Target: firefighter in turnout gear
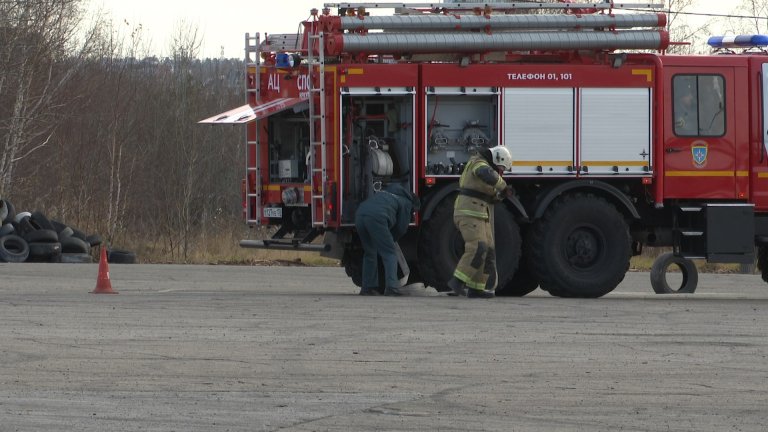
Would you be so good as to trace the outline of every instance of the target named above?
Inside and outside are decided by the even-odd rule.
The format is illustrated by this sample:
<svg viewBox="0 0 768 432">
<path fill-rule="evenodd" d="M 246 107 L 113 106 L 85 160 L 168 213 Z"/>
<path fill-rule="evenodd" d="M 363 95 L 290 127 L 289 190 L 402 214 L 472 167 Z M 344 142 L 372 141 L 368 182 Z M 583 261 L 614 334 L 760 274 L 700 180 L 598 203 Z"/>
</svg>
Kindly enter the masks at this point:
<svg viewBox="0 0 768 432">
<path fill-rule="evenodd" d="M 482 147 L 468 161 L 459 182 L 459 192 L 454 205 L 454 223 L 461 233 L 465 242 L 465 250 L 448 284 L 455 294 L 472 298 L 493 298 L 496 282 L 496 269 L 493 224 L 494 204 L 512 194 L 512 190 L 497 172 L 500 167 L 506 170 L 511 169 L 512 160 L 510 152 L 503 146 L 497 146 L 489 149 Z M 487 283 L 492 278 L 491 284 Z M 487 284 L 491 286 L 486 289 Z"/>
</svg>

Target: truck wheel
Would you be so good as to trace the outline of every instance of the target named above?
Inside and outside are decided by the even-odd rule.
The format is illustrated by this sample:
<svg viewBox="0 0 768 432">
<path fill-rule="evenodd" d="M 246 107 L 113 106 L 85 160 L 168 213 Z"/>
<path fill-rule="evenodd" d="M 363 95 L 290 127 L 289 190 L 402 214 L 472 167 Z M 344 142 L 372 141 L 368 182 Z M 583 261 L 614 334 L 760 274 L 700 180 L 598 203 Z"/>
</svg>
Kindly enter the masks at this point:
<svg viewBox="0 0 768 432">
<path fill-rule="evenodd" d="M 362 247 L 356 239 L 354 245 L 345 249 L 344 255 L 342 261 L 346 275 L 351 278 L 352 282 L 358 287 L 362 287 L 362 261 L 364 253 Z M 408 262 L 410 272 L 408 280 L 405 284 L 410 284 L 418 282 L 423 282 L 417 268 L 417 263 L 413 262 Z M 385 288 L 385 278 L 383 265 L 380 258 L 378 261 L 379 271 L 379 285 L 376 290 L 383 295 Z M 398 271 L 398 279 L 403 276 L 402 272 Z"/>
<path fill-rule="evenodd" d="M 768 247 L 764 246 L 758 246 L 757 268 L 761 271 L 761 277 L 763 281 L 768 282 Z"/>
<path fill-rule="evenodd" d="M 496 289 L 495 294 L 499 296 L 522 297 L 534 291 L 540 283 L 531 270 L 529 265 L 526 260 L 524 255 L 520 260 L 518 268 L 510 281 L 503 286 Z"/>
<path fill-rule="evenodd" d="M 346 275 L 351 278 L 353 283 L 358 287 L 362 287 L 362 258 L 363 252 L 361 248 L 350 247 L 345 249 L 344 255 L 342 259 L 342 263 L 344 267 Z"/>
<path fill-rule="evenodd" d="M 623 279 L 628 268 L 631 255 L 631 240 L 627 224 L 616 208 L 605 200 L 592 194 L 579 193 L 559 197 L 547 210 L 542 218 L 534 224 L 529 245 L 531 264 L 534 275 L 539 278 L 541 288 L 548 291 L 551 295 L 563 297 L 596 298 L 611 292 Z"/>
<path fill-rule="evenodd" d="M 520 266 L 512 279 L 503 286 L 499 288 L 497 288 L 495 292 L 496 296 L 522 297 L 536 290 L 539 284 L 538 280 L 528 267 Z"/>
<path fill-rule="evenodd" d="M 460 258 L 464 251 L 464 241 L 453 221 L 453 209 L 456 194 L 452 194 L 442 200 L 437 206 L 431 218 L 423 224 L 418 243 L 419 271 L 426 285 L 434 287 L 438 291 L 450 291 L 447 282 L 453 274 Z M 497 270 L 499 280 L 498 287 L 505 287 L 512 278 L 517 268 L 520 257 L 520 250 L 521 240 L 519 228 L 512 213 L 500 204 L 494 206 L 494 224 Z"/>
<path fill-rule="evenodd" d="M 651 283 L 654 292 L 658 294 L 693 293 L 697 287 L 698 279 L 698 274 L 696 266 L 691 260 L 681 257 L 674 256 L 672 253 L 666 253 L 659 256 L 653 263 L 650 275 Z M 682 281 L 679 287 L 675 289 L 670 286 L 666 277 L 668 269 L 671 265 L 676 265 L 682 274 Z"/>
<path fill-rule="evenodd" d="M 517 270 L 510 281 L 506 284 L 497 288 L 496 293 L 497 296 L 521 297 L 526 295 L 535 290 L 539 286 L 539 281 L 533 273 L 528 258 L 528 254 L 524 253 L 520 257 Z M 531 240 L 530 229 L 526 228 L 522 236 L 523 240 L 522 250 L 526 251 L 526 246 Z"/>
</svg>

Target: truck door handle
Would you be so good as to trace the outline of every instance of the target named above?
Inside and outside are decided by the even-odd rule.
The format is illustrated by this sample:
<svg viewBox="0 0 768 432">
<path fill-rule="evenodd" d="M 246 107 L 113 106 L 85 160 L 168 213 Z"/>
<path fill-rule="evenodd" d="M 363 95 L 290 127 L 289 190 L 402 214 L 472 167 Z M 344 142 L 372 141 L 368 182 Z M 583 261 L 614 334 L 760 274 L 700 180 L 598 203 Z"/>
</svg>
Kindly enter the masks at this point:
<svg viewBox="0 0 768 432">
<path fill-rule="evenodd" d="M 668 153 L 674 153 L 683 151 L 684 150 L 678 147 L 670 147 L 665 150 L 667 154 Z"/>
</svg>

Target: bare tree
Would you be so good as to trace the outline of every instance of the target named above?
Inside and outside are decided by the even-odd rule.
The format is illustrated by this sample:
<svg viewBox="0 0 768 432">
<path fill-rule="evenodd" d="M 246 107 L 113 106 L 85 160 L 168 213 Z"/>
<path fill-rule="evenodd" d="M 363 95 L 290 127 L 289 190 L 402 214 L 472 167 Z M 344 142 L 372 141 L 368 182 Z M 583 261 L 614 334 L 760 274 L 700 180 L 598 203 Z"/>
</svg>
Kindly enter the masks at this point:
<svg viewBox="0 0 768 432">
<path fill-rule="evenodd" d="M 746 18 L 730 18 L 728 21 L 729 30 L 735 34 L 753 34 L 768 33 L 768 1 L 764 0 L 742 0 L 736 9 L 734 14 L 743 16 Z"/>
<path fill-rule="evenodd" d="M 668 22 L 667 28 L 670 34 L 670 38 L 672 45 L 666 50 L 670 53 L 681 54 L 691 54 L 700 53 L 704 49 L 705 39 L 708 35 L 711 21 L 708 21 L 700 25 L 692 25 L 687 13 L 692 10 L 695 5 L 697 0 L 668 0 L 667 18 Z"/>
<path fill-rule="evenodd" d="M 3 73 L 0 79 L 0 101 L 4 109 L 0 120 L 0 195 L 8 194 L 14 178 L 14 169 L 18 162 L 49 143 L 57 128 L 56 117 L 68 103 L 61 97 L 62 88 L 79 73 L 84 60 L 92 53 L 95 32 L 87 32 L 84 38 L 79 37 L 80 14 L 79 7 L 81 0 L 8 0 L 0 3 L 0 16 L 3 21 L 0 36 L 0 61 L 3 67 Z"/>
<path fill-rule="evenodd" d="M 198 140 L 195 119 L 199 112 L 198 99 L 202 91 L 202 86 L 194 71 L 201 42 L 197 29 L 184 23 L 179 23 L 171 48 L 172 55 L 171 62 L 172 69 L 167 77 L 169 81 L 163 99 L 172 108 L 161 115 L 166 125 L 162 140 L 156 150 L 164 164 L 167 182 L 162 183 L 163 213 L 158 215 L 158 221 L 162 221 L 163 233 L 171 255 L 187 261 L 195 218 L 193 206 L 196 198 L 205 155 Z"/>
</svg>

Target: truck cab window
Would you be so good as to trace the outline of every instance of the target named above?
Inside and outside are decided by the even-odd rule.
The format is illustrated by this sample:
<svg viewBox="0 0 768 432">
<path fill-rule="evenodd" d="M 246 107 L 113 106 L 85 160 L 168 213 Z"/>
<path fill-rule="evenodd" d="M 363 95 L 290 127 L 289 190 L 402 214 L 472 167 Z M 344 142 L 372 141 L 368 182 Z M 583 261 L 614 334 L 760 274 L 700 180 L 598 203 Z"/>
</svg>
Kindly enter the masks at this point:
<svg viewBox="0 0 768 432">
<path fill-rule="evenodd" d="M 674 106 L 673 110 L 675 134 L 679 136 L 722 136 L 725 132 L 725 116 L 724 81 L 722 76 L 716 75 L 676 75 L 673 80 L 673 90 Z"/>
</svg>

